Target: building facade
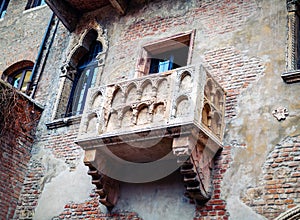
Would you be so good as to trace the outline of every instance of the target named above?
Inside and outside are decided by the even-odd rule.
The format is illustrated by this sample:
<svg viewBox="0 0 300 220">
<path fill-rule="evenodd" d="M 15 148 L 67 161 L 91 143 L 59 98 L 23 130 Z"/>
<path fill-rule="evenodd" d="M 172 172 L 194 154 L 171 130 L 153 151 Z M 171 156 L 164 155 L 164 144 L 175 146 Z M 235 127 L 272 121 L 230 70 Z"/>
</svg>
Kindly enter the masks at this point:
<svg viewBox="0 0 300 220">
<path fill-rule="evenodd" d="M 298 219 L 300 215 L 300 174 L 299 81 L 299 4 L 297 0 L 192 0 L 188 1 L 144 0 L 116 0 L 82 1 L 78 0 L 12 1 L 5 0 L 1 4 L 0 12 L 1 50 L 0 67 L 1 83 L 14 90 L 29 103 L 29 108 L 37 108 L 28 121 L 38 122 L 36 129 L 30 127 L 30 138 L 24 143 L 22 126 L 17 126 L 22 132 L 16 132 L 10 143 L 8 134 L 1 136 L 1 185 L 8 182 L 6 187 L 1 187 L 1 219 L 207 219 Z M 14 151 L 6 150 L 8 146 L 14 149 L 27 149 L 23 157 Z M 19 108 L 14 108 L 13 112 L 22 112 Z M 18 125 L 26 121 L 18 118 Z"/>
</svg>

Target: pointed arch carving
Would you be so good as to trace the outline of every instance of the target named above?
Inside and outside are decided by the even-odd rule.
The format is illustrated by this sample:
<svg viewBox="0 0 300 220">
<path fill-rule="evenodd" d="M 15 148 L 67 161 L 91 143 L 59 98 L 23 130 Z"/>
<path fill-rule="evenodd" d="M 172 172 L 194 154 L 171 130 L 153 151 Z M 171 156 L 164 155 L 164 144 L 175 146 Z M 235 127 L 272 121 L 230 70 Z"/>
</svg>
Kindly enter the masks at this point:
<svg viewBox="0 0 300 220">
<path fill-rule="evenodd" d="M 94 39 L 102 44 L 102 52 L 100 52 L 97 56 L 98 63 L 99 65 L 104 64 L 104 58 L 108 48 L 108 41 L 106 31 L 102 29 L 102 27 L 95 21 L 94 21 L 85 29 L 79 34 L 79 38 L 77 35 L 72 37 L 69 47 L 70 48 L 66 58 L 65 65 L 67 65 L 71 67 L 71 68 L 75 68 L 78 61 L 84 54 L 88 52 L 90 44 Z"/>
<path fill-rule="evenodd" d="M 90 23 L 81 31 L 73 32 L 71 38 L 67 51 L 66 58 L 64 62 L 60 69 L 61 73 L 60 74 L 61 78 L 60 83 L 57 100 L 55 104 L 55 110 L 52 116 L 52 120 L 64 118 L 65 113 L 67 108 L 67 104 L 70 96 L 74 78 L 75 78 L 77 70 L 77 66 L 79 62 L 89 51 L 91 44 L 96 41 L 101 44 L 102 50 L 96 56 L 97 64 L 97 68 L 95 73 L 97 74 L 94 85 L 95 86 L 101 85 L 100 84 L 101 77 L 105 63 L 106 54 L 108 47 L 108 41 L 107 37 L 106 30 L 102 28 L 98 22 L 95 20 Z"/>
</svg>

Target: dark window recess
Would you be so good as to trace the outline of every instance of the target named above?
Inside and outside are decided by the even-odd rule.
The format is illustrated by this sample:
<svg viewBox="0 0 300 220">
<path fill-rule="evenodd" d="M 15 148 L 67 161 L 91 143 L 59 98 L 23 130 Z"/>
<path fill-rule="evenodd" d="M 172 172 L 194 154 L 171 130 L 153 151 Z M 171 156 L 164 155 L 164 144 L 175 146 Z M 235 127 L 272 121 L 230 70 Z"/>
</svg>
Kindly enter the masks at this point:
<svg viewBox="0 0 300 220">
<path fill-rule="evenodd" d="M 180 34 L 148 44 L 144 46 L 141 52 L 141 57 L 137 65 L 137 70 L 138 74 L 143 75 L 165 72 L 171 70 L 189 65 L 191 61 L 191 53 L 194 35 L 194 31 L 184 33 Z"/>
<path fill-rule="evenodd" d="M 27 4 L 25 8 L 25 10 L 39 6 L 47 4 L 45 2 L 45 0 L 28 0 Z"/>
<path fill-rule="evenodd" d="M 296 20 L 297 34 L 297 38 L 295 43 L 296 45 L 296 50 L 297 50 L 296 54 L 298 55 L 296 57 L 297 61 L 296 59 L 297 65 L 296 63 L 297 67 L 295 68 L 300 69 L 300 21 L 298 13 L 297 12 Z"/>
<path fill-rule="evenodd" d="M 32 68 L 30 67 L 28 67 L 15 72 L 8 77 L 8 81 L 12 86 L 25 93 L 28 91 L 30 85 L 32 73 Z"/>
<path fill-rule="evenodd" d="M 0 7 L 0 18 L 3 18 L 5 16 L 9 2 L 9 0 L 2 0 L 0 4 L 1 4 Z"/>
<path fill-rule="evenodd" d="M 90 46 L 90 50 L 86 55 L 81 58 L 77 66 L 77 72 L 73 82 L 72 88 L 67 107 L 66 114 L 63 116 L 66 117 L 82 114 L 87 95 L 88 89 L 93 86 L 94 86 L 96 79 L 98 64 L 96 57 L 102 50 L 102 44 L 96 41 Z"/>
<path fill-rule="evenodd" d="M 170 70 L 185 66 L 187 65 L 187 61 L 188 57 L 189 47 L 185 47 L 181 48 L 164 52 L 163 53 L 155 54 L 150 54 L 151 57 L 150 62 L 150 69 L 149 74 L 156 73 L 161 73 Z"/>
</svg>

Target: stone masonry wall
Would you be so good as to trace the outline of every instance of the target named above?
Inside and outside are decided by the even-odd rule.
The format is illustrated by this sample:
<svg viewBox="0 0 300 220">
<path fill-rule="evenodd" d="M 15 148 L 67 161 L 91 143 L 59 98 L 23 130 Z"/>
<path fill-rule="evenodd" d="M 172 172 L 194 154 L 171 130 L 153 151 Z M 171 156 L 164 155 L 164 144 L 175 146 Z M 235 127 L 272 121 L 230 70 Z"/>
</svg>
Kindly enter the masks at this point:
<svg viewBox="0 0 300 220">
<path fill-rule="evenodd" d="M 0 205 L 0 219 L 12 219 L 16 208 L 27 170 L 27 164 L 31 156 L 31 149 L 35 136 L 34 136 L 36 127 L 41 114 L 41 108 L 15 91 L 15 90 L 0 82 L 0 141 L 0 196 L 1 200 Z"/>
<path fill-rule="evenodd" d="M 20 61 L 25 60 L 29 60 L 35 62 L 36 58 L 46 27 L 51 15 L 51 11 L 49 9 L 46 5 L 34 8 L 29 10 L 25 10 L 25 8 L 27 1 L 19 0 L 14 1 L 10 1 L 5 15 L 0 21 L 0 30 L 1 34 L 0 43 L 1 52 L 0 67 L 0 76 L 4 70 L 13 64 Z"/>
<path fill-rule="evenodd" d="M 172 1 L 153 1 L 129 10 L 126 16 L 119 17 L 112 13 L 110 8 L 96 11 L 84 16 L 74 34 L 82 33 L 87 23 L 96 19 L 108 32 L 109 48 L 104 69 L 99 84 L 105 84 L 134 77 L 135 67 L 143 45 L 152 41 L 195 29 L 194 45 L 191 65 L 205 64 L 227 92 L 226 112 L 227 118 L 224 145 L 223 150 L 216 155 L 213 184 L 213 197 L 205 206 L 196 208 L 194 204 L 190 204 L 196 211 L 194 215 L 195 219 L 257 219 L 272 218 L 299 202 L 294 196 L 296 192 L 286 193 L 292 187 L 286 187 L 282 198 L 271 189 L 281 181 L 272 166 L 284 167 L 290 169 L 285 175 L 294 175 L 289 178 L 292 182 L 297 178 L 297 171 L 292 172 L 296 167 L 289 165 L 287 158 L 297 161 L 291 154 L 296 151 L 297 139 L 292 139 L 293 147 L 287 146 L 280 148 L 283 144 L 276 145 L 287 136 L 297 136 L 299 98 L 295 91 L 299 91 L 299 85 L 286 86 L 281 80 L 280 73 L 284 71 L 286 13 L 284 1 L 278 0 L 271 1 L 267 0 L 257 1 L 232 0 Z M 28 167 L 28 171 L 15 217 L 17 219 L 33 218 L 37 219 L 54 217 L 58 219 L 79 218 L 91 219 L 95 218 L 106 219 L 138 219 L 163 209 L 164 197 L 160 201 L 162 205 L 148 214 L 146 209 L 125 211 L 116 209 L 113 214 L 105 214 L 94 193 L 90 177 L 86 175 L 87 170 L 83 165 L 83 152 L 74 142 L 76 138 L 78 123 L 49 130 L 44 124 L 51 122 L 55 102 L 57 98 L 60 70 L 67 52 L 69 37 L 64 27 L 60 26 L 41 79 L 41 83 L 36 95 L 41 102 L 45 104 L 45 110 L 41 119 L 37 138 Z M 270 114 L 277 105 L 287 106 L 292 115 L 283 122 L 279 122 Z M 140 199 L 146 206 L 156 201 L 149 201 L 148 194 L 143 194 Z M 264 202 L 268 203 L 277 210 L 269 212 Z M 258 187 L 259 176 L 264 184 Z M 285 147 L 294 150 L 286 152 Z M 273 157 L 274 151 L 279 157 Z M 181 200 L 180 205 L 186 205 Z M 283 206 L 284 201 L 289 204 Z"/>
</svg>

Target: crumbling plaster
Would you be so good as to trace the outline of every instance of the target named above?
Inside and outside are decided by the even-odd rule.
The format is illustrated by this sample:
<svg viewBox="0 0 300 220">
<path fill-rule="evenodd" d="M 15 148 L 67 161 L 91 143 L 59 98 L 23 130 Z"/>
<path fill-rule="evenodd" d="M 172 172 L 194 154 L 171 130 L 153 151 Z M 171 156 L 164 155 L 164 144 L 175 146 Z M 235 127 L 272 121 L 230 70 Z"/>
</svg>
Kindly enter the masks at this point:
<svg viewBox="0 0 300 220">
<path fill-rule="evenodd" d="M 181 177 L 178 171 L 162 179 L 157 181 L 144 184 L 134 184 L 122 183 L 120 187 L 121 187 L 121 191 L 120 198 L 115 209 L 118 210 L 131 210 L 138 211 L 139 215 L 145 220 L 162 219 L 182 220 L 183 219 L 193 219 L 195 210 L 193 205 L 190 204 L 188 199 L 183 196 L 184 188 L 181 182 Z"/>
<path fill-rule="evenodd" d="M 286 36 L 285 21 L 286 11 L 285 1 L 279 0 L 259 0 L 255 1 L 258 10 L 249 17 L 245 17 L 244 25 L 236 31 L 223 34 L 217 34 L 213 37 L 204 33 L 205 29 L 199 21 L 195 21 L 184 28 L 179 27 L 157 35 L 155 39 L 161 38 L 187 30 L 191 27 L 197 27 L 193 63 L 203 62 L 203 53 L 207 51 L 232 46 L 248 56 L 258 58 L 264 63 L 265 71 L 258 81 L 251 85 L 240 95 L 237 110 L 239 115 L 227 121 L 224 145 L 231 145 L 233 159 L 230 169 L 226 172 L 222 190 L 222 196 L 227 202 L 231 219 L 265 219 L 258 215 L 249 207 L 242 203 L 240 199 L 248 188 L 257 186 L 262 172 L 262 166 L 268 154 L 276 144 L 286 137 L 296 135 L 299 130 L 300 108 L 300 102 L 298 92 L 300 88 L 300 84 L 287 85 L 282 81 L 280 76 L 285 70 L 285 48 Z M 70 173 L 63 161 L 58 160 L 47 154 L 52 164 L 57 161 L 57 171 L 51 181 L 46 183 L 38 204 L 35 217 L 37 220 L 45 206 L 56 202 L 57 198 L 61 198 L 57 204 L 49 209 L 49 217 L 52 210 L 52 216 L 62 211 L 63 207 L 70 200 L 81 201 L 88 198 L 88 191 L 93 187 L 82 163 L 78 163 L 76 170 Z M 139 48 L 151 38 L 145 38 L 138 42 L 132 40 L 123 51 L 119 47 L 118 41 L 126 26 L 134 22 L 135 12 L 130 12 L 127 17 L 103 20 L 103 27 L 108 30 L 109 47 L 107 60 L 101 81 L 102 85 L 112 81 L 134 77 L 135 62 L 139 55 Z M 146 194 L 138 200 L 134 200 L 144 189 L 137 190 L 128 185 L 124 184 L 118 209 L 131 209 L 139 212 L 140 216 L 146 219 L 153 214 L 154 207 L 148 210 L 139 206 L 149 198 L 155 198 L 152 193 Z M 278 121 L 273 117 L 272 111 L 279 106 L 283 106 L 288 109 L 289 115 L 284 121 Z M 61 60 L 55 63 L 56 68 L 47 66 L 46 71 L 55 73 L 52 82 L 58 81 Z M 51 105 L 55 101 L 52 97 L 40 123 L 49 122 L 50 118 Z M 144 19 L 151 19 L 151 13 L 161 6 L 152 5 L 153 9 L 144 13 Z M 184 206 L 188 211 L 185 216 L 191 220 L 193 205 Z M 171 16 L 178 9 L 176 5 L 168 10 L 163 9 Z M 50 192 L 66 193 L 66 197 L 61 194 L 57 197 L 49 197 Z M 83 24 L 93 17 L 93 13 L 88 17 L 84 17 L 81 22 Z M 57 90 L 53 89 L 49 96 L 57 98 L 56 94 Z M 81 190 L 79 197 L 72 197 L 76 190 Z M 40 126 L 41 132 L 48 133 L 44 126 Z M 78 185 L 74 186 L 72 182 L 79 184 L 85 184 L 82 189 Z M 160 201 L 162 207 L 166 205 L 165 201 Z M 67 186 L 71 187 L 74 191 L 67 190 Z M 186 5 L 182 10 L 186 10 L 190 7 Z M 100 17 L 110 16 L 103 13 Z M 112 24 L 115 20 L 119 23 Z M 78 174 L 74 182 L 75 174 Z M 177 195 L 183 195 L 179 191 Z M 177 203 L 181 199 L 176 198 Z M 173 210 L 169 209 L 168 214 Z M 63 52 L 60 56 L 65 56 Z M 60 191 L 55 191 L 57 187 Z M 137 193 L 132 197 L 132 193 Z M 68 201 L 64 199 L 68 197 Z"/>
<path fill-rule="evenodd" d="M 77 166 L 75 170 L 71 172 L 63 160 L 55 158 L 52 153 L 47 150 L 41 148 L 38 153 L 33 156 L 32 160 L 36 159 L 41 161 L 42 166 L 44 169 L 44 174 L 40 181 L 42 192 L 39 198 L 39 201 L 34 213 L 33 218 L 38 220 L 43 219 L 50 219 L 60 214 L 64 210 L 65 204 L 71 201 L 76 202 L 82 202 L 89 198 L 89 195 L 93 188 L 94 187 L 90 184 L 91 178 L 87 174 L 88 168 L 81 162 L 83 159 L 83 153 L 80 161 Z"/>
<path fill-rule="evenodd" d="M 228 171 L 226 172 L 222 188 L 223 196 L 227 200 L 229 212 L 232 219 L 254 219 L 249 216 L 253 215 L 253 211 L 244 205 L 240 199 L 248 188 L 258 185 L 262 172 L 262 167 L 267 156 L 272 150 L 276 144 L 286 137 L 299 134 L 300 127 L 299 123 L 300 117 L 300 99 L 299 94 L 300 84 L 287 85 L 282 80 L 280 76 L 285 70 L 285 59 L 286 37 L 285 20 L 286 13 L 284 1 L 258 1 L 259 5 L 255 21 L 250 20 L 245 28 L 234 35 L 235 45 L 249 54 L 256 56 L 262 59 L 265 65 L 265 74 L 260 79 L 241 94 L 237 107 L 238 115 L 227 123 L 226 128 L 226 134 L 224 144 L 232 146 L 232 154 L 233 160 Z M 289 114 L 285 120 L 279 121 L 272 115 L 272 111 L 281 106 L 288 108 Z M 264 217 L 257 217 L 255 219 L 264 219 Z M 247 45 L 246 49 L 242 44 Z"/>
</svg>

